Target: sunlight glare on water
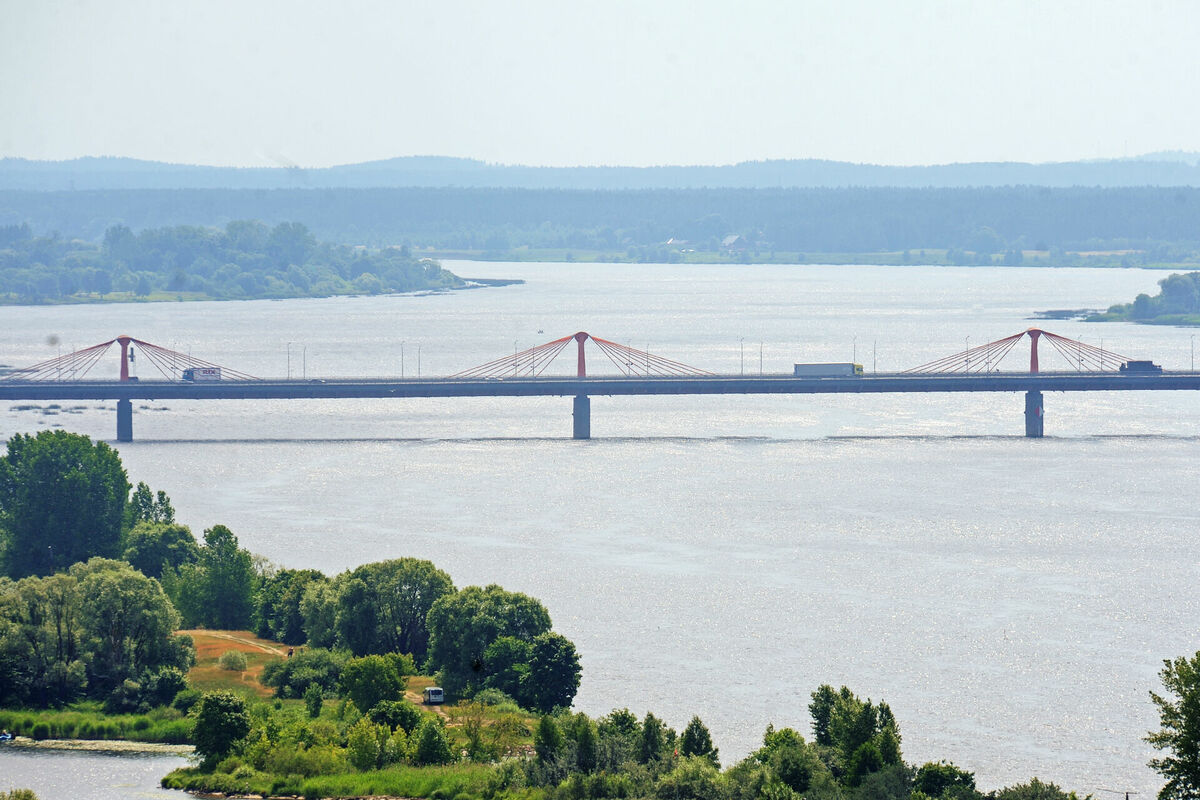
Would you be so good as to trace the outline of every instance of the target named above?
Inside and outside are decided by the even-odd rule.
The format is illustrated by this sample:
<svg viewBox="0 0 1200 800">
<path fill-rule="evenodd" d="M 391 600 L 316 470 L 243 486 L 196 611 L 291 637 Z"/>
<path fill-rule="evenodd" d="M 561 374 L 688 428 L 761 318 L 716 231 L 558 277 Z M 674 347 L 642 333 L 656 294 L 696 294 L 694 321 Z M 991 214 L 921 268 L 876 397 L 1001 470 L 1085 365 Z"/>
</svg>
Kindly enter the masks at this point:
<svg viewBox="0 0 1200 800">
<path fill-rule="evenodd" d="M 584 679 L 575 707 L 594 715 L 619 707 L 658 714 L 678 729 L 697 713 L 711 729 L 726 766 L 756 747 L 768 722 L 808 732 L 808 694 L 826 681 L 890 703 L 899 721 L 908 762 L 946 758 L 974 772 L 985 791 L 1037 776 L 1083 793 L 1114 786 L 1151 794 L 1159 786 L 1143 736 L 1157 723 L 1149 697 L 1163 659 L 1197 651 L 1200 515 L 1192 498 L 1200 435 L 1200 406 L 1191 392 L 1046 394 L 1046 439 L 1024 439 L 1021 394 L 592 398 L 592 442 L 570 441 L 570 398 L 375 401 L 135 402 L 135 441 L 119 448 L 131 478 L 167 491 L 193 531 L 226 523 L 247 547 L 284 566 L 337 570 L 400 555 L 430 558 L 461 586 L 495 582 L 540 598 L 583 656 Z M 1057 308 L 1103 308 L 1153 290 L 1162 273 L 1138 270 L 509 264 L 451 263 L 446 266 L 465 277 L 524 277 L 525 285 L 414 297 L 7 309 L 0 362 L 25 365 L 54 355 L 47 335 L 82 346 L 126 333 L 262 376 L 292 374 L 321 377 L 416 373 L 419 344 L 422 375 L 448 374 L 578 330 L 722 373 L 782 372 L 798 361 L 859 361 L 870 372 L 904 369 L 1035 325 L 1174 370 L 1190 367 L 1190 332 L 1166 327 L 1030 321 L 1032 312 Z M 55 425 L 111 440 L 113 403 L 88 402 L 85 409 L 0 409 L 4 435 Z M 1004 369 L 1027 369 L 1028 346 L 1014 351 Z"/>
</svg>

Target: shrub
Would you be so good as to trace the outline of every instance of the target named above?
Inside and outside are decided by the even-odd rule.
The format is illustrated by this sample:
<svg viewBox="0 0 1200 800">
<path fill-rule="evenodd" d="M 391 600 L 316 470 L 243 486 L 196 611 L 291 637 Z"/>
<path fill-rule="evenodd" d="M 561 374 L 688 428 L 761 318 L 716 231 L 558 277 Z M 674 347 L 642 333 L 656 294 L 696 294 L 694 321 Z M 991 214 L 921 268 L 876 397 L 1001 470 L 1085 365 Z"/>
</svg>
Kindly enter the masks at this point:
<svg viewBox="0 0 1200 800">
<path fill-rule="evenodd" d="M 172 706 L 185 714 L 191 711 L 194 705 L 201 699 L 202 695 L 200 691 L 192 689 L 186 689 L 177 693 L 172 703 Z"/>
<path fill-rule="evenodd" d="M 244 653 L 240 651 L 232 650 L 223 653 L 220 657 L 218 662 L 221 669 L 232 671 L 245 671 L 247 667 L 247 661 Z"/>
<path fill-rule="evenodd" d="M 390 731 L 400 727 L 407 734 L 411 734 L 421 722 L 423 715 L 416 706 L 405 700 L 398 700 L 392 701 L 384 700 L 372 707 L 368 714 L 374 722 L 387 725 Z"/>
<path fill-rule="evenodd" d="M 412 748 L 413 763 L 419 766 L 446 764 L 453 762 L 454 757 L 445 734 L 440 723 L 435 719 L 429 716 L 419 727 L 415 736 L 415 744 Z"/>
<path fill-rule="evenodd" d="M 204 758 L 205 765 L 210 767 L 230 752 L 235 744 L 249 733 L 251 723 L 245 700 L 232 692 L 205 693 L 197 705 L 194 736 L 196 752 Z"/>
<path fill-rule="evenodd" d="M 263 684 L 274 688 L 277 696 L 283 698 L 295 698 L 302 697 L 309 686 L 315 683 L 325 692 L 332 692 L 338 686 L 347 657 L 345 653 L 317 648 L 311 648 L 296 654 L 290 659 L 269 662 L 265 667 L 261 679 Z"/>
<path fill-rule="evenodd" d="M 51 728 L 48 722 L 40 721 L 32 725 L 31 737 L 36 740 L 44 740 L 51 737 Z"/>
<path fill-rule="evenodd" d="M 308 717 L 312 719 L 319 717 L 323 704 L 323 692 L 319 684 L 312 683 L 305 691 L 303 695 Z"/>
</svg>

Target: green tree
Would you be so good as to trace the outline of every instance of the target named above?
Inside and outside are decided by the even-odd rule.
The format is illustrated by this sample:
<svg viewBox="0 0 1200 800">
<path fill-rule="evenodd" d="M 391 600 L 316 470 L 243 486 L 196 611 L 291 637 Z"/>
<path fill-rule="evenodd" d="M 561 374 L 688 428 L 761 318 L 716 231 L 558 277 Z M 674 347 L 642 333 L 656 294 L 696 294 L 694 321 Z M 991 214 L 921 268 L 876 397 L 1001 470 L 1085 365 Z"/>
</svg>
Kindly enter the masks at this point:
<svg viewBox="0 0 1200 800">
<path fill-rule="evenodd" d="M 356 655 L 393 652 L 411 653 L 419 662 L 425 660 L 429 641 L 427 619 L 430 609 L 437 600 L 453 592 L 454 587 L 449 575 L 438 569 L 429 561 L 412 558 L 402 558 L 364 565 L 339 578 L 338 603 L 336 617 L 339 641 Z"/>
<path fill-rule="evenodd" d="M 1160 800 L 1195 800 L 1200 797 L 1200 650 L 1190 659 L 1183 657 L 1165 661 L 1160 676 L 1166 692 L 1161 695 L 1153 691 L 1149 694 L 1159 712 L 1161 728 L 1147 736 L 1147 740 L 1156 750 L 1165 751 L 1166 755 L 1152 760 L 1149 765 L 1167 780 L 1159 793 Z"/>
<path fill-rule="evenodd" d="M 303 694 L 306 710 L 309 718 L 314 719 L 320 716 L 323 704 L 324 694 L 319 684 L 314 682 L 310 684 Z"/>
<path fill-rule="evenodd" d="M 539 761 L 543 763 L 554 763 L 561 757 L 565 749 L 565 739 L 559 726 L 553 717 L 547 714 L 542 716 L 534 733 L 534 745 L 535 753 Z"/>
<path fill-rule="evenodd" d="M 709 760 L 714 766 L 719 768 L 718 750 L 713 745 L 710 733 L 698 716 L 694 716 L 684 730 L 680 740 L 680 754 L 686 756 L 698 756 Z"/>
<path fill-rule="evenodd" d="M 403 696 L 405 683 L 394 659 L 379 655 L 370 655 L 359 658 L 353 658 L 346 662 L 341 678 L 341 693 L 350 699 L 360 711 L 365 714 L 382 701 L 395 700 Z"/>
<path fill-rule="evenodd" d="M 412 756 L 414 764 L 421 766 L 453 763 L 454 759 L 448 740 L 440 723 L 434 717 L 427 717 L 418 729 L 415 735 L 415 743 Z"/>
<path fill-rule="evenodd" d="M 282 569 L 261 578 L 255 596 L 255 632 L 261 637 L 275 640 L 291 645 L 305 644 L 304 619 L 301 606 L 304 593 L 311 582 L 325 580 L 324 575 L 317 570 L 302 570 Z"/>
<path fill-rule="evenodd" d="M 428 662 L 431 668 L 441 672 L 443 688 L 452 696 L 471 693 L 481 687 L 486 677 L 485 653 L 488 647 L 501 636 L 509 636 L 528 641 L 543 633 L 549 632 L 551 625 L 549 614 L 539 601 L 527 595 L 506 591 L 496 584 L 482 588 L 474 586 L 443 596 L 433 603 L 428 615 L 430 638 Z"/>
<path fill-rule="evenodd" d="M 578 655 L 572 642 L 559 634 L 549 632 L 533 637 L 525 693 L 531 707 L 545 713 L 557 708 L 569 708 L 578 689 L 581 671 Z"/>
<path fill-rule="evenodd" d="M 596 725 L 589 719 L 581 713 L 576 738 L 576 766 L 581 772 L 590 773 L 597 769 L 599 762 L 599 743 Z"/>
<path fill-rule="evenodd" d="M 647 713 L 642 725 L 638 742 L 638 762 L 644 764 L 649 764 L 661 760 L 664 756 L 664 752 L 666 745 L 666 729 L 664 724 L 651 713 Z"/>
<path fill-rule="evenodd" d="M 91 654 L 89 661 L 89 685 L 93 693 L 109 690 L 125 679 L 140 680 L 147 671 L 163 666 L 188 670 L 193 660 L 189 642 L 171 636 L 178 626 L 179 618 L 158 582 L 145 576 L 121 561 L 94 558 L 85 563 L 73 565 L 70 574 L 77 580 L 81 601 L 79 615 L 81 632 Z"/>
<path fill-rule="evenodd" d="M 132 527 L 139 522 L 168 524 L 175 523 L 175 513 L 169 498 L 164 491 L 159 491 L 156 496 L 145 482 L 139 482 L 133 492 L 126 509 L 126 527 Z"/>
<path fill-rule="evenodd" d="M 244 699 L 232 692 L 222 691 L 203 694 L 195 709 L 195 725 L 193 737 L 196 752 L 202 756 L 204 768 L 210 769 L 230 752 L 250 731 L 251 719 Z"/>
<path fill-rule="evenodd" d="M 307 642 L 311 647 L 328 648 L 335 647 L 337 640 L 336 620 L 337 606 L 337 591 L 332 581 L 326 580 L 314 580 L 305 585 L 300 601 L 300 615 L 303 620 L 303 630 Z"/>
<path fill-rule="evenodd" d="M 194 655 L 189 638 L 171 635 L 178 618 L 157 583 L 124 563 L 99 558 L 73 566 L 70 572 L 39 578 L 30 576 L 18 582 L 0 578 L 0 704 L 46 706 L 75 700 L 83 693 L 102 700 L 118 688 L 132 704 L 162 702 L 161 697 L 180 687 L 172 684 L 172 668 L 180 673 L 192 666 Z"/>
<path fill-rule="evenodd" d="M 363 771 L 381 768 L 385 759 L 388 743 L 391 737 L 391 731 L 387 726 L 374 724 L 369 717 L 363 715 L 351 728 L 348 734 L 347 748 L 349 760 L 355 768 Z"/>
<path fill-rule="evenodd" d="M 251 626 L 256 578 L 252 555 L 247 551 L 239 547 L 237 537 L 225 526 L 217 525 L 205 531 L 198 564 L 183 564 L 178 570 L 165 569 L 163 573 L 163 585 L 188 626 L 200 625 L 216 629 L 247 629 Z"/>
<path fill-rule="evenodd" d="M 119 457 L 106 443 L 93 443 L 88 437 L 63 431 L 43 431 L 34 436 L 17 434 L 8 441 L 6 455 L 0 459 L 0 529 L 5 573 L 14 578 L 48 574 L 93 556 L 118 557 L 124 513 L 130 487 Z"/>
<path fill-rule="evenodd" d="M 182 525 L 164 522 L 138 521 L 127 534 L 123 559 L 147 576 L 157 579 L 161 577 L 165 568 L 177 570 L 185 564 L 196 564 L 200 557 L 200 550 L 189 528 Z"/>
<path fill-rule="evenodd" d="M 919 767 L 914 778 L 913 787 L 914 791 L 920 792 L 932 798 L 939 798 L 948 792 L 956 790 L 963 790 L 973 794 L 975 790 L 975 782 L 973 773 L 967 772 L 948 762 L 940 762 L 928 762 Z"/>
<path fill-rule="evenodd" d="M 812 725 L 815 742 L 819 745 L 831 746 L 833 742 L 830 733 L 830 728 L 834 710 L 838 695 L 832 686 L 823 684 L 811 694 L 812 700 L 808 708 L 813 721 Z"/>
<path fill-rule="evenodd" d="M 484 664 L 486 676 L 483 681 L 483 686 L 488 689 L 497 689 L 515 700 L 523 707 L 532 708 L 525 695 L 533 648 L 530 642 L 510 636 L 501 636 L 491 643 L 484 652 Z"/>
<path fill-rule="evenodd" d="M 1075 792 L 1066 792 L 1054 783 L 1043 782 L 1035 777 L 1025 784 L 1019 784 L 1001 789 L 994 793 L 995 800 L 1079 800 Z"/>
<path fill-rule="evenodd" d="M 654 786 L 654 796 L 663 800 L 722 800 L 732 796 L 728 785 L 728 781 L 707 758 L 684 758 L 671 771 L 661 777 Z"/>
<path fill-rule="evenodd" d="M 400 728 L 407 734 L 411 734 L 420 724 L 424 716 L 415 705 L 403 699 L 381 701 L 371 708 L 368 714 L 375 722 L 388 725 L 391 730 Z"/>
</svg>

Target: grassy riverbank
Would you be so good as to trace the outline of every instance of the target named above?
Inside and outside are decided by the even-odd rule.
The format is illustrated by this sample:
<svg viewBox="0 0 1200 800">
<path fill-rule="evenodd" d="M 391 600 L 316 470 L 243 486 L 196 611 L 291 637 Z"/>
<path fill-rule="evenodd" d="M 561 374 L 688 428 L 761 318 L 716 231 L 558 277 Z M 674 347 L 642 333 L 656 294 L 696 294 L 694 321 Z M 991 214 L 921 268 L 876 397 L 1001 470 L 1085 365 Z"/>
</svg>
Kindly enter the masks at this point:
<svg viewBox="0 0 1200 800">
<path fill-rule="evenodd" d="M 0 728 L 35 741 L 50 740 L 121 740 L 175 744 L 189 744 L 192 739 L 193 723 L 181 710 L 169 707 L 153 709 L 144 714 L 105 714 L 98 703 L 80 703 L 66 709 L 34 710 L 0 710 Z"/>
</svg>

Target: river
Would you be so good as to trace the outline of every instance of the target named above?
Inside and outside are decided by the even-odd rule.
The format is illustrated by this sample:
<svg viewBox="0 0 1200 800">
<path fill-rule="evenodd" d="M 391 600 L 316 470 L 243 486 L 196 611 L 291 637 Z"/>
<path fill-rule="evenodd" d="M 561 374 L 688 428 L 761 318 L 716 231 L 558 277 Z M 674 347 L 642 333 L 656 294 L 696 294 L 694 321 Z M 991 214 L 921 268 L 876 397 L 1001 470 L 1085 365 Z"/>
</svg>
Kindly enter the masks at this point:
<svg viewBox="0 0 1200 800">
<path fill-rule="evenodd" d="M 247 547 L 282 565 L 336 572 L 369 561 L 404 556 L 430 558 L 461 586 L 493 582 L 539 597 L 581 653 L 585 673 L 575 707 L 595 715 L 620 707 L 657 714 L 679 730 L 697 713 L 708 726 L 727 766 L 757 746 L 768 723 L 809 732 L 808 696 L 820 683 L 842 684 L 894 708 L 908 762 L 948 759 L 974 772 L 985 791 L 1037 776 L 1083 793 L 1105 788 L 1153 794 L 1159 786 L 1143 736 L 1158 724 L 1149 696 L 1163 660 L 1199 650 L 1200 516 L 1192 491 L 1200 438 L 1200 405 L 1192 392 L 1046 394 L 1046 439 L 1024 439 L 1021 394 L 592 398 L 592 441 L 571 441 L 570 398 L 373 401 L 135 402 L 134 441 L 119 448 L 131 478 L 167 492 L 192 530 L 226 523 Z M 1195 340 L 1185 328 L 1029 320 L 1036 310 L 1103 307 L 1149 292 L 1166 273 L 1138 270 L 993 268 L 520 264 L 446 262 L 465 277 L 523 278 L 523 285 L 416 296 L 2 309 L 0 361 L 22 366 L 123 333 L 264 376 L 445 375 L 579 330 L 716 372 L 787 372 L 796 361 L 859 361 L 870 372 L 903 369 L 1035 326 L 1173 369 L 1190 368 Z M 112 441 L 116 424 L 111 402 L 0 408 L 0 434 L 58 425 Z M 1002 367 L 1021 370 L 1029 352 L 1022 344 Z M 1068 366 L 1043 344 L 1043 370 Z M 590 354 L 589 373 L 604 373 L 598 351 Z M 115 355 L 93 374 L 116 374 Z"/>
</svg>

